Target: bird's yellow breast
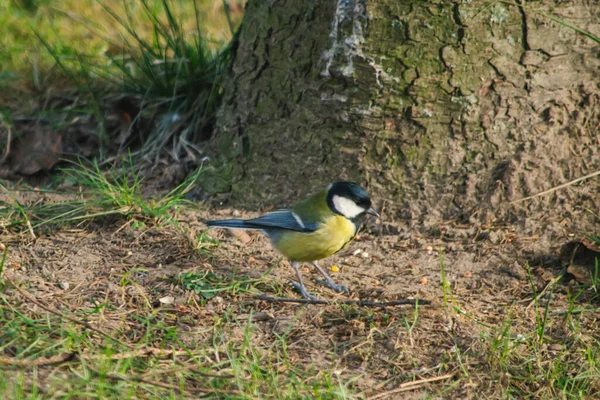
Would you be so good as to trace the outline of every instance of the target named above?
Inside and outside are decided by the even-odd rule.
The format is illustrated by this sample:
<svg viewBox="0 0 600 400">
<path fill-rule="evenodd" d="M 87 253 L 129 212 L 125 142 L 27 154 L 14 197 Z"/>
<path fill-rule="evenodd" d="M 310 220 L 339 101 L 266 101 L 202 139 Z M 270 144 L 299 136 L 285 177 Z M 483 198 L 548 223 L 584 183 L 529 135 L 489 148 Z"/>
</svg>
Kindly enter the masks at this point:
<svg viewBox="0 0 600 400">
<path fill-rule="evenodd" d="M 334 215 L 326 219 L 319 227 L 316 231 L 307 233 L 305 232 L 287 231 L 272 240 L 273 246 L 281 253 L 289 259 L 293 261 L 314 261 L 330 256 L 346 247 L 354 237 L 356 233 L 356 227 L 354 223 L 341 215 Z"/>
</svg>

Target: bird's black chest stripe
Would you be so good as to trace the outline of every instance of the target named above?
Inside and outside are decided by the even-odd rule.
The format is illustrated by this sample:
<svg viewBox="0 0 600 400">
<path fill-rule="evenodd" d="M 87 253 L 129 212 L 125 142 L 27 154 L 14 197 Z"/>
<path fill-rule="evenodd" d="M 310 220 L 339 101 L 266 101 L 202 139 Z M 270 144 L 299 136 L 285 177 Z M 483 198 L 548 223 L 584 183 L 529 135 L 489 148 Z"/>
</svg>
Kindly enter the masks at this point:
<svg viewBox="0 0 600 400">
<path fill-rule="evenodd" d="M 345 249 L 346 249 L 350 242 L 352 242 L 358 233 L 361 226 L 361 221 L 357 218 L 355 218 L 351 220 L 355 226 L 355 231 L 354 235 L 339 248 L 334 254 L 335 254 Z"/>
<path fill-rule="evenodd" d="M 361 227 L 361 219 L 360 217 L 356 217 L 356 218 L 351 219 L 351 221 L 355 226 L 355 235 L 356 235 Z"/>
<path fill-rule="evenodd" d="M 352 242 L 353 241 L 356 235 L 354 235 L 337 250 L 334 254 L 336 254 L 345 249 L 346 249 L 350 242 Z"/>
</svg>

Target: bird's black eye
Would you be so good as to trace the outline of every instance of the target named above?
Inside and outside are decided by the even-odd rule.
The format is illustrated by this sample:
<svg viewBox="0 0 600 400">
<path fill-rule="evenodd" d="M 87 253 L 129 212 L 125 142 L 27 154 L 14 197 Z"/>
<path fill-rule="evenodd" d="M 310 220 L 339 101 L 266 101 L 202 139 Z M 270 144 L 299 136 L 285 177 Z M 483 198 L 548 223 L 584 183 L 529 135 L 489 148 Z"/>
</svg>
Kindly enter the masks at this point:
<svg viewBox="0 0 600 400">
<path fill-rule="evenodd" d="M 358 199 L 354 202 L 359 206 L 365 208 L 369 208 L 371 204 L 370 200 L 368 199 Z"/>
</svg>

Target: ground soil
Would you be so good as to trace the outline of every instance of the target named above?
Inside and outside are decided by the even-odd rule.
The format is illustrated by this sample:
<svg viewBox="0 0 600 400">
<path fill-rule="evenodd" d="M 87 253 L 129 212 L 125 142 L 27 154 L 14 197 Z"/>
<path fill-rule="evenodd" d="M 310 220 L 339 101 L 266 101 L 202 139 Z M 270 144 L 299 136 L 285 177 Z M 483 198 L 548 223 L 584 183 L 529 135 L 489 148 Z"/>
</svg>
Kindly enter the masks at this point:
<svg viewBox="0 0 600 400">
<path fill-rule="evenodd" d="M 234 304 L 240 314 L 261 313 L 269 317 L 256 322 L 255 341 L 264 342 L 292 324 L 288 352 L 291 359 L 325 368 L 335 367 L 345 378 L 356 377 L 355 389 L 368 395 L 392 389 L 403 381 L 448 373 L 460 374 L 460 364 L 454 361 L 458 349 L 463 355 L 464 368 L 471 371 L 470 384 L 452 388 L 450 398 L 476 398 L 501 396 L 496 381 L 501 378 L 492 374 L 481 338 L 501 329 L 509 317 L 513 316 L 512 331 L 529 335 L 536 330 L 536 314 L 532 305 L 534 290 L 539 293 L 562 268 L 557 249 L 571 237 L 557 224 L 526 236 L 518 236 L 510 226 L 491 226 L 477 229 L 449 222 L 438 227 L 437 234 L 421 235 L 404 221 L 387 220 L 385 213 L 379 221 L 371 220 L 347 252 L 321 262 L 328 271 L 335 264 L 341 271 L 331 273 L 335 280 L 352 288 L 350 298 L 380 300 L 418 298 L 432 301 L 432 305 L 420 306 L 415 328 L 408 333 L 402 320 L 412 320 L 413 307 L 397 307 L 354 314 L 337 306 L 268 303 L 254 298 L 249 294 L 218 296 L 200 307 L 198 296 L 167 279 L 189 271 L 212 271 L 225 278 L 233 273 L 258 278 L 280 259 L 262 235 L 253 232 L 235 236 L 218 229 L 209 232 L 220 244 L 205 255 L 192 248 L 187 235 L 168 227 L 133 228 L 132 224 L 122 219 L 87 221 L 79 225 L 40 230 L 34 240 L 28 232 L 5 232 L 0 241 L 9 249 L 4 274 L 20 284 L 40 301 L 72 314 L 107 301 L 113 308 L 90 317 L 90 323 L 109 331 L 121 327 L 127 315 L 149 301 L 155 308 L 166 307 L 158 300 L 171 295 L 181 317 L 181 330 L 183 340 L 198 340 L 184 332 L 202 332 L 203 316 L 218 315 L 226 305 Z M 193 237 L 206 229 L 203 221 L 209 218 L 250 217 L 258 213 L 222 208 L 184 211 L 178 218 Z M 294 275 L 286 260 L 280 261 L 266 280 L 268 285 L 257 285 L 268 295 L 274 295 L 269 288 L 280 287 L 289 298 L 298 296 L 287 283 Z M 552 289 L 551 308 L 556 310 L 568 308 L 567 291 L 576 282 L 565 279 Z M 314 284 L 315 272 L 307 266 L 303 272 L 308 288 L 321 299 L 347 298 Z M 564 338 L 564 316 L 550 316 L 547 334 L 560 343 Z M 410 395 L 420 399 L 450 385 L 451 381 L 441 381 L 413 390 Z M 463 312 L 444 305 L 442 264 L 448 285 L 448 301 Z M 589 335 L 596 336 L 593 329 L 595 318 L 591 316 L 581 324 L 590 327 Z M 136 285 L 123 285 L 123 276 L 133 281 Z M 42 197 L 29 193 L 29 201 L 38 201 Z M 30 312 L 45 313 L 32 303 Z M 6 288 L 7 295 L 18 297 L 18 293 Z"/>
</svg>

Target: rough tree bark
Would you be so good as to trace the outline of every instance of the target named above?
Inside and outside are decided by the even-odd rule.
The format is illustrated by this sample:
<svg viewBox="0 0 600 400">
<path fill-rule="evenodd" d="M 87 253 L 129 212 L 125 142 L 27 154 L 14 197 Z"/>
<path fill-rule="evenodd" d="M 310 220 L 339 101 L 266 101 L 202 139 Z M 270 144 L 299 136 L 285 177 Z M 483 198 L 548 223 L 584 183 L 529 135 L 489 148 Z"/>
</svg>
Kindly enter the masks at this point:
<svg viewBox="0 0 600 400">
<path fill-rule="evenodd" d="M 399 0 L 248 0 L 214 143 L 229 169 L 221 175 L 231 182 L 232 200 L 237 206 L 282 205 L 340 177 L 364 182 L 377 200 L 386 202 L 386 210 L 428 228 L 448 218 L 485 224 L 498 218 L 525 221 L 527 216 L 560 221 L 567 218 L 573 229 L 589 227 L 598 212 L 598 179 L 513 206 L 507 204 L 600 169 L 599 148 L 599 45 L 551 19 L 551 15 L 600 37 L 600 9 L 598 1 L 540 1 L 515 4 L 474 0 L 437 1 Z"/>
</svg>

